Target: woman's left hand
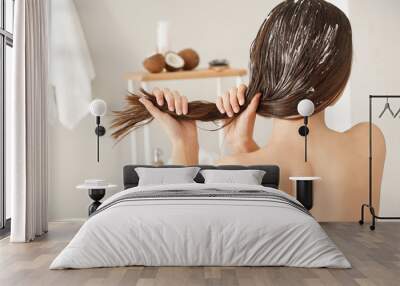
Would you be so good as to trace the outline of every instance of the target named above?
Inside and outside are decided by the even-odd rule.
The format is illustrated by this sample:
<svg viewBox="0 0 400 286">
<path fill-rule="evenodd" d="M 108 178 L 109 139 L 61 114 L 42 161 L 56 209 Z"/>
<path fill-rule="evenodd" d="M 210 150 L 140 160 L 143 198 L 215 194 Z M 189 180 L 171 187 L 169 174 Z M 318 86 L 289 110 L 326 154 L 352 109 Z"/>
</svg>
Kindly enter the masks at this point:
<svg viewBox="0 0 400 286">
<path fill-rule="evenodd" d="M 162 125 L 168 136 L 172 144 L 172 153 L 171 157 L 174 164 L 192 165 L 198 163 L 198 151 L 199 153 L 198 136 L 196 122 L 192 120 L 178 120 L 174 118 L 167 113 L 163 112 L 150 101 L 143 97 L 140 101 L 154 118 Z M 156 97 L 157 105 L 160 106 L 167 105 L 169 110 L 176 113 L 177 115 L 188 114 L 188 102 L 187 98 L 176 91 L 171 91 L 168 89 L 161 89 L 155 88 L 152 95 Z"/>
</svg>

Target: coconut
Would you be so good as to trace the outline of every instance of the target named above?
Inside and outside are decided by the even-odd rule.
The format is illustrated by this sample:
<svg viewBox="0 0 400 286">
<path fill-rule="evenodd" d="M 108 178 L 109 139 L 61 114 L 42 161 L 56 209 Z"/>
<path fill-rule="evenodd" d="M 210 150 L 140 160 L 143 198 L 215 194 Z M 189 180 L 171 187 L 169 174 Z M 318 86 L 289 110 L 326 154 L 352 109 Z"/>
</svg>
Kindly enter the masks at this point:
<svg viewBox="0 0 400 286">
<path fill-rule="evenodd" d="M 167 71 L 177 71 L 183 68 L 183 67 L 185 63 L 182 57 L 177 54 L 178 53 L 172 52 L 167 52 L 165 55 L 165 67 Z"/>
<path fill-rule="evenodd" d="M 158 73 L 162 72 L 165 67 L 165 60 L 163 55 L 159 53 L 157 53 L 147 58 L 143 61 L 143 65 L 147 71 L 148 71 L 151 73 Z"/>
<path fill-rule="evenodd" d="M 195 69 L 198 65 L 200 60 L 198 53 L 194 50 L 189 48 L 182 50 L 177 54 L 183 58 L 185 63 L 183 67 L 184 70 L 191 70 Z"/>
</svg>

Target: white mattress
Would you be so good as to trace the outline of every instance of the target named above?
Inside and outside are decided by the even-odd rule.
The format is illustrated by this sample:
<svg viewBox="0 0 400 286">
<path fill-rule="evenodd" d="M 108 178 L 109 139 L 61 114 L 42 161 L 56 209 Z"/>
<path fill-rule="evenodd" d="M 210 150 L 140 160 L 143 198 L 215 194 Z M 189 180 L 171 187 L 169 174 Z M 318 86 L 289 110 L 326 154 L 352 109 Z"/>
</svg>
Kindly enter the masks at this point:
<svg viewBox="0 0 400 286">
<path fill-rule="evenodd" d="M 136 265 L 157 266 L 277 266 L 350 268 L 350 264 L 313 217 L 288 204 L 260 199 L 248 198 L 198 198 L 194 197 L 130 200 L 111 204 L 122 197 L 136 192 L 172 190 L 203 190 L 207 188 L 216 188 L 220 190 L 259 190 L 277 194 L 295 200 L 281 191 L 260 186 L 216 184 L 186 184 L 178 185 L 136 187 L 119 193 L 106 200 L 101 206 L 104 210 L 89 218 L 69 244 L 51 264 L 49 269 L 105 267 Z"/>
</svg>

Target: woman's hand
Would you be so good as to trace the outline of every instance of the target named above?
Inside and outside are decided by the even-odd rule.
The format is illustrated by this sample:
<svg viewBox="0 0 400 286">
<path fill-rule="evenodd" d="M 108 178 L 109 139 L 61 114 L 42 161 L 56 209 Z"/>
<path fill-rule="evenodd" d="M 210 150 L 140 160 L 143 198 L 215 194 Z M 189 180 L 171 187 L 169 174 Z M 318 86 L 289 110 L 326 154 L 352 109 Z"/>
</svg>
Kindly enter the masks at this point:
<svg viewBox="0 0 400 286">
<path fill-rule="evenodd" d="M 178 121 L 168 114 L 161 111 L 148 100 L 142 97 L 140 101 L 150 113 L 163 127 L 166 131 L 173 147 L 172 154 L 172 160 L 174 164 L 178 164 L 189 165 L 198 164 L 198 155 L 199 149 L 197 128 L 195 121 L 186 120 Z M 167 104 L 169 110 L 174 111 L 178 116 L 184 114 L 188 114 L 188 101 L 186 97 L 181 95 L 176 91 L 171 91 L 168 89 L 163 89 L 155 88 L 152 93 L 156 98 L 157 104 L 160 106 Z"/>
<path fill-rule="evenodd" d="M 259 147 L 255 142 L 253 138 L 253 134 L 256 116 L 256 111 L 260 100 L 261 94 L 256 94 L 248 106 L 237 118 L 233 119 L 233 122 L 227 125 L 224 129 L 224 143 L 228 148 L 232 154 L 245 153 L 252 152 L 259 149 Z M 233 88 L 217 99 L 217 103 L 216 104 L 218 109 L 222 114 L 226 113 L 229 117 L 233 117 L 235 113 L 239 113 L 241 107 L 245 102 L 245 94 L 247 89 L 246 85 L 242 84 L 237 88 Z"/>
</svg>

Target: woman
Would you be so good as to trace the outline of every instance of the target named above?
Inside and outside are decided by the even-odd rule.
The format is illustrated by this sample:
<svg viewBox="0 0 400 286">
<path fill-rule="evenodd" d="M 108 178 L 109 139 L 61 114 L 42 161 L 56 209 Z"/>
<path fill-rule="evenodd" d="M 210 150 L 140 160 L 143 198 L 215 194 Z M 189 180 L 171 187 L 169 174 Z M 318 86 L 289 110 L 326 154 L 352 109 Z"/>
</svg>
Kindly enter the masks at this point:
<svg viewBox="0 0 400 286">
<path fill-rule="evenodd" d="M 344 133 L 334 132 L 325 125 L 324 110 L 339 99 L 349 79 L 352 59 L 352 31 L 349 21 L 344 13 L 333 5 L 322 0 L 287 0 L 274 8 L 262 25 L 251 47 L 250 60 L 250 82 L 248 88 L 243 85 L 232 89 L 217 100 L 216 104 L 196 101 L 188 103 L 188 99 L 177 92 L 155 89 L 153 95 L 129 96 L 130 107 L 117 115 L 114 126 L 120 128 L 114 133 L 117 138 L 124 135 L 139 124 L 155 118 L 164 126 L 173 145 L 173 162 L 179 164 L 196 164 L 198 160 L 198 144 L 195 120 L 209 121 L 216 120 L 226 120 L 225 133 L 225 143 L 232 149 L 232 155 L 220 159 L 219 164 L 238 164 L 242 165 L 265 164 L 275 164 L 281 167 L 281 189 L 292 194 L 292 186 L 288 177 L 314 175 L 323 178 L 315 187 L 313 213 L 317 219 L 325 221 L 351 221 L 358 220 L 361 203 L 367 201 L 368 189 L 368 124 L 359 124 Z M 375 126 L 373 129 L 374 143 L 373 198 L 375 206 L 379 206 L 379 196 L 385 156 L 385 144 L 383 135 Z M 297 111 L 297 103 L 304 98 L 312 100 L 316 108 L 314 115 L 309 118 L 310 133 L 308 137 L 309 147 L 308 163 L 304 163 L 304 139 L 298 135 L 298 128 L 304 123 Z M 253 139 L 253 130 L 256 114 L 273 118 L 272 133 L 266 145 L 259 148 Z"/>
</svg>

